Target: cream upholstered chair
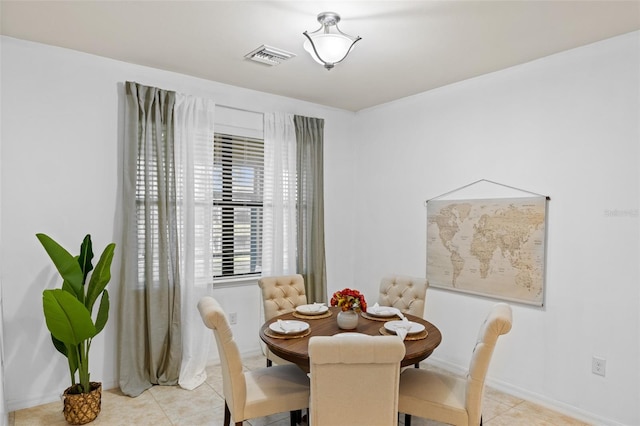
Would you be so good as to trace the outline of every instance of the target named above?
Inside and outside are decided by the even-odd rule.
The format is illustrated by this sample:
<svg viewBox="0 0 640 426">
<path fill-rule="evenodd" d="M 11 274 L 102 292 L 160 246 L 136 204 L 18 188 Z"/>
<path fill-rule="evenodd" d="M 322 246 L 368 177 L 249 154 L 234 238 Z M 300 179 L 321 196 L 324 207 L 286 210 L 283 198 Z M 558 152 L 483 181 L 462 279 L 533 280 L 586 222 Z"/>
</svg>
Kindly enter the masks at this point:
<svg viewBox="0 0 640 426">
<path fill-rule="evenodd" d="M 288 411 L 291 412 L 291 424 L 295 425 L 295 413 L 307 407 L 309 403 L 309 380 L 306 374 L 298 367 L 292 364 L 258 369 L 244 372 L 240 355 L 225 315 L 221 307 L 214 298 L 208 296 L 202 298 L 197 305 L 206 326 L 212 329 L 216 340 L 221 363 L 223 380 L 223 390 L 225 402 L 225 413 L 224 426 L 229 426 L 232 416 L 236 426 L 241 426 L 244 420 Z"/>
<path fill-rule="evenodd" d="M 297 306 L 307 304 L 306 291 L 305 293 L 304 279 L 302 275 L 297 274 L 295 275 L 264 277 L 260 278 L 258 282 L 262 292 L 264 315 L 265 321 L 286 313 L 293 312 Z M 267 366 L 271 366 L 272 363 L 281 364 L 286 364 L 288 362 L 270 352 L 268 348 L 264 348 L 264 352 L 267 359 Z"/>
<path fill-rule="evenodd" d="M 390 275 L 382 278 L 380 285 L 378 301 L 379 305 L 386 306 L 391 306 L 399 309 L 404 313 L 418 316 L 422 318 L 424 314 L 426 296 L 426 292 L 428 287 L 428 281 L 424 278 L 420 278 L 401 275 Z"/>
<path fill-rule="evenodd" d="M 331 336 L 320 336 L 310 337 L 309 346 L 311 389 L 311 398 L 309 412 L 310 426 L 334 426 L 343 425 L 358 426 L 396 426 L 398 421 L 398 390 L 400 363 L 405 354 L 404 342 L 396 336 L 372 336 L 356 333 L 344 333 Z"/>
<path fill-rule="evenodd" d="M 407 369 L 401 375 L 399 397 L 399 411 L 406 414 L 405 421 L 405 426 L 410 426 L 410 416 L 413 415 L 455 425 L 482 425 L 481 412 L 485 378 L 498 337 L 509 332 L 512 326 L 512 311 L 510 306 L 504 303 L 499 303 L 494 306 L 480 329 L 477 341 L 471 359 L 469 370 L 466 377 L 462 378 L 423 369 Z"/>
</svg>

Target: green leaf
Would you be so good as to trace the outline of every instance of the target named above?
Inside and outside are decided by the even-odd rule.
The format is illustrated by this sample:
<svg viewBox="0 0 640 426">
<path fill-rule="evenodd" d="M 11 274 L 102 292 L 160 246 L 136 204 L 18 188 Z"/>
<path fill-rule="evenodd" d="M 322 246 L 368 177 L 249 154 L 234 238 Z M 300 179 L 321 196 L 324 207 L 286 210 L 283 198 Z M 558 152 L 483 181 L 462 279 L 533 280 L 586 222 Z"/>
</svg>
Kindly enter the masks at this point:
<svg viewBox="0 0 640 426">
<path fill-rule="evenodd" d="M 91 319 L 90 313 L 85 306 L 69 293 L 61 289 L 43 290 L 43 308 L 47 327 L 53 336 L 57 339 L 68 345 L 78 345 L 79 343 L 96 335 L 96 329 Z"/>
<path fill-rule="evenodd" d="M 110 303 L 109 300 L 109 295 L 107 290 L 105 289 L 102 296 L 98 311 L 98 313 L 95 324 L 96 328 L 96 334 L 100 333 L 105 326 L 108 320 Z"/>
<path fill-rule="evenodd" d="M 66 357 L 68 356 L 68 352 L 67 347 L 64 343 L 57 339 L 52 335 L 51 336 L 51 337 L 54 347 L 62 354 Z"/>
<path fill-rule="evenodd" d="M 82 284 L 84 286 L 87 277 L 89 273 L 93 268 L 92 261 L 93 257 L 91 237 L 88 233 L 82 242 L 80 250 L 80 254 L 78 260 L 80 267 L 83 273 Z"/>
<path fill-rule="evenodd" d="M 84 299 L 84 294 L 82 290 L 82 286 L 79 288 L 74 288 L 69 282 L 69 281 L 64 280 L 62 286 L 62 290 L 69 292 L 71 294 L 76 297 L 79 301 L 83 301 Z M 80 291 L 77 294 L 76 291 Z"/>
<path fill-rule="evenodd" d="M 83 273 L 79 265 L 78 260 L 51 238 L 44 234 L 36 234 L 37 237 L 50 257 L 59 273 L 62 277 L 73 290 L 73 294 L 77 295 L 83 295 L 77 299 L 84 301 L 82 286 Z"/>
<path fill-rule="evenodd" d="M 91 276 L 87 292 L 87 298 L 85 302 L 85 305 L 91 314 L 94 303 L 103 291 L 110 280 L 111 276 L 110 268 L 114 254 L 115 244 L 111 242 L 104 250 Z"/>
</svg>

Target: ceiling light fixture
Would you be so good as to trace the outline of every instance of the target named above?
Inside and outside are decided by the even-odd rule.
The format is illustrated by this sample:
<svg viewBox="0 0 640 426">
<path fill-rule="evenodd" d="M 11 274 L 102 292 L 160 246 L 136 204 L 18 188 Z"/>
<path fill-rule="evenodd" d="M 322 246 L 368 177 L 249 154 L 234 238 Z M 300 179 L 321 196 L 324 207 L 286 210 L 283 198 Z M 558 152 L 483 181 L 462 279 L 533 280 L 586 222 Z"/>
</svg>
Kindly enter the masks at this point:
<svg viewBox="0 0 640 426">
<path fill-rule="evenodd" d="M 311 33 L 306 31 L 302 34 L 307 38 L 303 46 L 310 54 L 315 61 L 323 65 L 327 70 L 331 70 L 336 64 L 344 60 L 352 49 L 356 42 L 362 39 L 358 36 L 356 37 L 350 36 L 340 31 L 337 24 L 340 20 L 340 16 L 334 12 L 323 12 L 316 17 L 321 26 L 319 29 Z M 331 27 L 335 27 L 336 32 L 331 32 Z"/>
</svg>

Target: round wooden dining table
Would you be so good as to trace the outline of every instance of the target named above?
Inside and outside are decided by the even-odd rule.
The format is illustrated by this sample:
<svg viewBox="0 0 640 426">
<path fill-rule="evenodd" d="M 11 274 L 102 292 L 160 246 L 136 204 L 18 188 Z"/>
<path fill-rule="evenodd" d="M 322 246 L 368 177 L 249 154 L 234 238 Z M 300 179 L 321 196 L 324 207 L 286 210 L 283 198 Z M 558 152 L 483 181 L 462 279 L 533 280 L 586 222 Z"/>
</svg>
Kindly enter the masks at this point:
<svg viewBox="0 0 640 426">
<path fill-rule="evenodd" d="M 372 335 L 384 335 L 384 323 L 387 319 L 375 318 L 366 314 L 359 314 L 357 328 L 353 330 L 343 330 L 338 327 L 336 317 L 340 308 L 330 306 L 329 311 L 332 315 L 304 316 L 300 315 L 294 312 L 281 315 L 265 322 L 260 329 L 259 335 L 261 339 L 274 354 L 286 360 L 296 364 L 304 370 L 309 372 L 309 362 L 308 347 L 309 339 L 314 336 L 331 336 L 341 333 L 354 332 Z M 427 335 L 423 338 L 413 338 L 409 336 L 404 340 L 406 351 L 405 356 L 401 363 L 403 367 L 415 364 L 427 358 L 441 342 L 442 337 L 438 328 L 429 322 L 419 317 L 405 314 L 408 320 L 424 325 Z M 295 320 L 307 322 L 310 326 L 308 334 L 303 332 L 303 336 L 277 336 L 269 329 L 269 325 L 279 320 Z M 398 320 L 397 316 L 391 319 Z"/>
</svg>

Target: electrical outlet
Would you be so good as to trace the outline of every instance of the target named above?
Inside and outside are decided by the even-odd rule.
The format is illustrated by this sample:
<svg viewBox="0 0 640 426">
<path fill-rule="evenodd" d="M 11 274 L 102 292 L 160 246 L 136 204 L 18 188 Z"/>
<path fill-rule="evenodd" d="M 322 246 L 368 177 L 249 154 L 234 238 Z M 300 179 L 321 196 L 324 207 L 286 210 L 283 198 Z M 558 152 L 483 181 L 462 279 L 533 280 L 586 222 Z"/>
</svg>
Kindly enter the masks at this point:
<svg viewBox="0 0 640 426">
<path fill-rule="evenodd" d="M 605 377 L 606 363 L 606 359 L 594 356 L 592 358 L 592 373 L 598 375 Z"/>
<path fill-rule="evenodd" d="M 229 314 L 229 321 L 231 325 L 235 325 L 237 322 L 237 313 L 234 312 Z"/>
</svg>

